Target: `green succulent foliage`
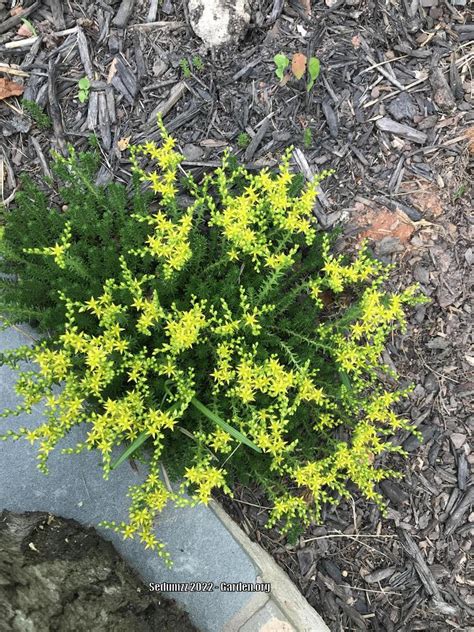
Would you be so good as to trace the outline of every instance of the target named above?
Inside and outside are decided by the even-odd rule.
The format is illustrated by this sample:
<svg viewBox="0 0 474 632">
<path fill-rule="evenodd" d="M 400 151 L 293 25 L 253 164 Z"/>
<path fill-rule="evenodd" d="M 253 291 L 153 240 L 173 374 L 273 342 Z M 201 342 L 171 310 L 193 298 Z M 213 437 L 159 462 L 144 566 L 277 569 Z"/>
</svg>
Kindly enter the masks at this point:
<svg viewBox="0 0 474 632">
<path fill-rule="evenodd" d="M 192 59 L 192 64 L 194 69 L 198 71 L 202 71 L 204 67 L 204 63 L 202 59 L 199 55 L 195 55 Z"/>
<path fill-rule="evenodd" d="M 251 141 L 250 135 L 246 132 L 240 132 L 237 138 L 237 144 L 240 149 L 246 149 L 250 143 Z"/>
<path fill-rule="evenodd" d="M 191 69 L 188 61 L 185 57 L 179 60 L 179 65 L 182 71 L 184 78 L 190 78 L 191 76 Z"/>
</svg>

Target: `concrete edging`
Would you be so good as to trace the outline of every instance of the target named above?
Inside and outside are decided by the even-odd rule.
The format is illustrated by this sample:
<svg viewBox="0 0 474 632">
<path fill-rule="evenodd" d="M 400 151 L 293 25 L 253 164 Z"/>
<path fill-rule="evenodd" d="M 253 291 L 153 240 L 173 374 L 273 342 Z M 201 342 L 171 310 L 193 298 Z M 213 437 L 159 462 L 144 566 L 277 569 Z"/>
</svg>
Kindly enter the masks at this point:
<svg viewBox="0 0 474 632">
<path fill-rule="evenodd" d="M 259 545 L 251 541 L 241 528 L 237 525 L 217 502 L 211 501 L 208 505 L 218 517 L 225 527 L 237 541 L 260 571 L 261 581 L 271 583 L 270 599 L 282 612 L 297 632 L 330 632 L 328 628 L 321 617 L 310 605 L 295 585 L 286 574 L 276 563 L 270 555 Z M 224 628 L 223 632 L 233 632 L 241 628 L 236 627 L 241 620 L 239 612 Z M 283 632 L 284 627 L 274 628 L 279 629 Z M 249 604 L 243 609 L 248 608 Z"/>
</svg>

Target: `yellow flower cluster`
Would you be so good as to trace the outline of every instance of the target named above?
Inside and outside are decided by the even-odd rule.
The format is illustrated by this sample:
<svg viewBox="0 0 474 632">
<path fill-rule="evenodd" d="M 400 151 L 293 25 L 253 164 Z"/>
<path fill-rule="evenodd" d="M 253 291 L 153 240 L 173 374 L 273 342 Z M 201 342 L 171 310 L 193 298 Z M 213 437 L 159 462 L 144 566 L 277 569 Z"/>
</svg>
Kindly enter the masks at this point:
<svg viewBox="0 0 474 632">
<path fill-rule="evenodd" d="M 162 137 L 162 143 L 160 147 L 154 142 L 150 141 L 143 144 L 131 147 L 131 161 L 134 172 L 140 176 L 141 180 L 150 182 L 150 188 L 156 193 L 160 195 L 160 206 L 165 207 L 173 202 L 177 193 L 175 185 L 177 178 L 177 172 L 179 164 L 183 160 L 183 156 L 174 150 L 175 145 L 175 141 L 167 132 L 160 117 L 158 119 L 158 125 L 160 129 Z M 139 155 L 147 157 L 157 164 L 160 169 L 148 172 L 141 169 L 138 163 L 138 159 Z"/>
<path fill-rule="evenodd" d="M 220 298 L 220 309 L 211 307 L 210 311 L 212 315 L 210 322 L 212 333 L 220 337 L 226 337 L 235 336 L 239 331 L 244 332 L 250 331 L 254 336 L 258 336 L 262 329 L 261 321 L 265 315 L 274 310 L 274 305 L 270 304 L 264 304 L 260 306 L 251 305 L 247 296 L 244 288 L 240 286 L 240 317 L 238 318 L 232 313 L 225 299 Z"/>
<path fill-rule="evenodd" d="M 172 565 L 170 554 L 165 549 L 165 545 L 158 540 L 154 532 L 154 525 L 156 514 L 162 511 L 168 502 L 176 502 L 178 498 L 176 494 L 167 489 L 159 476 L 157 460 L 153 460 L 147 477 L 143 485 L 130 487 L 128 494 L 132 500 L 129 512 L 129 522 L 122 522 L 118 524 L 112 521 L 103 521 L 99 525 L 111 529 L 121 534 L 124 539 L 132 539 L 136 537 L 148 548 L 156 551 L 168 566 Z"/>
<path fill-rule="evenodd" d="M 232 449 L 232 437 L 224 429 L 218 428 L 207 437 L 207 442 L 215 452 L 219 452 L 224 454 L 229 453 Z"/>
<path fill-rule="evenodd" d="M 192 255 L 191 248 L 189 242 L 189 235 L 192 228 L 193 214 L 193 208 L 191 208 L 182 217 L 175 222 L 171 221 L 164 212 L 159 210 L 152 216 L 144 220 L 140 216 L 139 221 L 146 221 L 153 227 L 154 231 L 146 240 L 147 247 L 140 251 L 129 251 L 132 253 L 143 255 L 149 254 L 159 260 L 163 261 L 163 269 L 165 278 L 169 278 L 176 272 L 181 270 L 190 259 Z"/>
<path fill-rule="evenodd" d="M 318 328 L 321 339 L 330 341 L 333 356 L 343 371 L 352 376 L 355 385 L 362 389 L 366 387 L 367 374 L 375 375 L 376 368 L 380 366 L 380 357 L 383 351 L 387 335 L 396 327 L 404 327 L 405 319 L 404 306 L 413 304 L 421 300 L 416 296 L 417 286 L 411 286 L 399 294 L 390 295 L 382 291 L 377 280 L 363 292 L 357 311 L 357 317 L 342 330 L 336 325 L 324 325 Z"/>
<path fill-rule="evenodd" d="M 374 459 L 383 452 L 389 451 L 403 453 L 401 449 L 382 439 L 383 434 L 393 434 L 398 428 L 413 429 L 409 422 L 398 417 L 389 407 L 403 395 L 403 393 L 378 392 L 367 405 L 364 417 L 356 425 L 348 442 L 340 441 L 333 454 L 325 458 L 300 464 L 290 469 L 288 473 L 300 489 L 308 490 L 311 495 L 311 503 L 303 502 L 302 498 L 288 495 L 276 500 L 271 513 L 270 524 L 275 524 L 278 520 L 287 519 L 286 530 L 291 525 L 296 511 L 303 524 L 319 520 L 322 506 L 325 502 L 334 502 L 335 496 L 351 497 L 346 485 L 347 479 L 356 484 L 365 497 L 376 502 L 383 511 L 386 507 L 383 498 L 375 489 L 376 484 L 388 477 L 399 476 L 395 471 L 379 469 L 374 466 Z M 381 428 L 375 422 L 381 423 L 385 428 Z"/>
<path fill-rule="evenodd" d="M 240 337 L 233 340 L 218 343 L 215 351 L 217 359 L 215 369 L 209 374 L 215 382 L 217 387 L 228 384 L 235 377 L 235 369 L 233 365 L 233 356 L 235 351 L 242 339 Z"/>
<path fill-rule="evenodd" d="M 235 378 L 235 386 L 230 390 L 231 394 L 237 396 L 245 403 L 254 401 L 258 392 L 265 394 L 287 403 L 289 390 L 294 388 L 297 405 L 302 401 L 313 402 L 318 405 L 325 405 L 326 397 L 323 390 L 315 384 L 314 379 L 307 370 L 296 371 L 285 368 L 280 359 L 275 355 L 260 363 L 255 362 L 256 347 L 253 352 L 239 353 L 239 359 L 231 371 L 229 362 L 230 356 L 234 348 L 227 343 L 218 348 L 218 355 L 227 361 L 226 368 L 228 378 Z"/>
<path fill-rule="evenodd" d="M 174 150 L 175 140 L 169 136 L 160 117 L 158 123 L 162 136 L 162 144 L 159 148 L 156 143 L 151 141 L 131 148 L 131 159 L 133 171 L 139 175 L 141 180 L 149 183 L 151 190 L 159 196 L 158 203 L 159 208 L 154 214 L 145 216 L 134 214 L 136 221 L 148 223 L 153 229 L 152 234 L 147 237 L 145 247 L 138 250 L 131 250 L 130 254 L 142 256 L 150 255 L 163 262 L 163 270 L 165 278 L 169 278 L 176 272 L 181 270 L 190 259 L 192 255 L 189 238 L 192 227 L 195 208 L 202 202 L 198 200 L 189 207 L 186 213 L 177 216 L 172 220 L 169 216 L 169 209 L 176 204 L 177 189 L 175 185 L 178 167 L 184 157 Z M 139 156 L 146 156 L 158 166 L 158 170 L 148 171 L 142 169 L 139 165 Z"/>
<path fill-rule="evenodd" d="M 318 185 L 331 172 L 322 172 L 310 182 L 299 196 L 292 196 L 290 191 L 293 178 L 289 166 L 291 154 L 291 149 L 286 152 L 280 164 L 278 176 L 274 177 L 266 170 L 262 170 L 258 175 L 252 176 L 238 169 L 234 171 L 233 176 L 227 176 L 229 156 L 227 152 L 224 156 L 222 167 L 216 170 L 217 181 L 222 204 L 218 207 L 213 204 L 209 224 L 220 228 L 229 245 L 228 254 L 230 260 L 236 260 L 243 256 L 249 256 L 256 270 L 259 270 L 262 264 L 275 270 L 284 269 L 292 265 L 298 245 L 285 250 L 286 245 L 301 234 L 307 244 L 313 243 L 315 232 L 312 213 L 317 195 Z M 234 182 L 238 176 L 247 178 L 248 184 L 238 196 L 231 190 Z"/>
<path fill-rule="evenodd" d="M 71 358 L 65 350 L 54 351 L 46 348 L 44 348 L 35 354 L 35 360 L 39 367 L 41 375 L 51 380 L 60 381 L 64 380 L 72 364 Z"/>
<path fill-rule="evenodd" d="M 290 444 L 286 437 L 289 418 L 284 415 L 284 411 L 277 406 L 271 406 L 258 412 L 248 423 L 251 434 L 254 438 L 257 445 L 265 453 L 271 455 L 270 471 L 278 471 L 283 474 L 284 470 L 283 465 L 285 460 L 295 448 L 298 442 L 297 438 Z"/>
<path fill-rule="evenodd" d="M 240 287 L 240 307 L 242 311 L 242 316 L 240 322 L 243 326 L 251 331 L 254 336 L 258 336 L 262 329 L 261 321 L 264 318 L 265 314 L 272 312 L 274 309 L 274 305 L 269 304 L 265 304 L 261 306 L 251 306 L 249 300 L 243 287 Z"/>
<path fill-rule="evenodd" d="M 204 311 L 207 302 L 203 300 L 199 302 L 195 302 L 192 308 L 184 311 L 180 311 L 173 305 L 171 314 L 166 317 L 167 324 L 165 325 L 165 329 L 169 337 L 169 344 L 165 344 L 162 348 L 164 352 L 169 350 L 174 356 L 191 347 L 198 341 L 201 331 L 208 325 Z"/>
<path fill-rule="evenodd" d="M 286 493 L 274 498 L 274 505 L 269 519 L 267 525 L 270 527 L 274 526 L 278 521 L 284 519 L 288 521 L 288 524 L 299 521 L 304 523 L 307 519 L 308 507 L 306 500 L 300 496 L 296 496 Z"/>
<path fill-rule="evenodd" d="M 318 300 L 321 288 L 327 288 L 336 293 L 342 293 L 346 287 L 356 284 L 364 282 L 373 277 L 377 276 L 379 284 L 385 276 L 383 271 L 386 267 L 380 262 L 369 257 L 366 247 L 362 246 L 356 258 L 349 264 L 344 264 L 344 255 L 335 256 L 330 253 L 330 241 L 328 236 L 324 234 L 322 246 L 323 266 L 322 268 L 323 276 L 310 282 L 309 285 L 313 299 Z"/>
<path fill-rule="evenodd" d="M 196 486 L 197 490 L 195 498 L 200 502 L 207 505 L 210 499 L 212 490 L 219 487 L 228 493 L 231 493 L 225 479 L 225 470 L 219 469 L 209 465 L 210 457 L 206 457 L 196 465 L 186 469 L 185 474 L 186 484 Z"/>
<path fill-rule="evenodd" d="M 165 411 L 153 409 L 149 409 L 146 416 L 145 426 L 148 433 L 154 438 L 160 436 L 161 438 L 163 429 L 173 430 L 174 427 L 178 419 L 178 414 L 174 411 Z"/>
</svg>

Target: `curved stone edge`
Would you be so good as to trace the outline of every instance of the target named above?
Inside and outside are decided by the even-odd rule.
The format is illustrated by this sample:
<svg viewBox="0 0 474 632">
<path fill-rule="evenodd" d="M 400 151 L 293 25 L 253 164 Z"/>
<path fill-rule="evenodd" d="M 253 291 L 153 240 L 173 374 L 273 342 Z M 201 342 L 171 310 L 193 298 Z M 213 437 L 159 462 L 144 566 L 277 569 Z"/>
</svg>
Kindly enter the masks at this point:
<svg viewBox="0 0 474 632">
<path fill-rule="evenodd" d="M 319 614 L 311 606 L 292 581 L 265 550 L 251 540 L 216 501 L 211 500 L 209 506 L 227 529 L 259 569 L 261 581 L 271 583 L 271 591 L 269 600 L 262 606 L 261 601 L 255 600 L 255 604 L 248 602 L 244 608 L 228 622 L 222 632 L 234 632 L 250 630 L 265 632 L 273 630 L 283 632 L 294 630 L 298 632 L 331 632 Z M 266 610 L 267 617 L 261 617 L 262 610 Z M 281 619 L 281 614 L 286 618 L 286 622 Z"/>
</svg>

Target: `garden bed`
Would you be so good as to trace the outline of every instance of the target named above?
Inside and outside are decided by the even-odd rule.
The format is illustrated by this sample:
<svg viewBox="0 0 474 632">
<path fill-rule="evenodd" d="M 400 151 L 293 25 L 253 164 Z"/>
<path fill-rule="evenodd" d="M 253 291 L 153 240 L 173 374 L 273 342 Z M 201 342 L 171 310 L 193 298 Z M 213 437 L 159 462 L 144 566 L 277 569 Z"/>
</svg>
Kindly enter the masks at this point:
<svg viewBox="0 0 474 632">
<path fill-rule="evenodd" d="M 6 632 L 13 630 L 32 630 L 44 632 L 52 629 L 86 631 L 92 629 L 98 631 L 132 630 L 139 632 L 158 630 L 165 632 L 198 632 L 187 616 L 172 600 L 149 591 L 134 571 L 126 565 L 109 542 L 104 541 L 92 528 L 85 528 L 76 522 L 40 512 L 30 512 L 19 514 L 3 511 L 0 515 L 0 611 L 2 615 L 0 629 Z"/>
<path fill-rule="evenodd" d="M 375 254 L 398 265 L 391 282 L 397 289 L 417 280 L 432 301 L 415 309 L 406 334 L 394 336 L 384 360 L 395 367 L 403 381 L 417 386 L 402 410 L 424 435 L 422 446 L 413 436 L 400 435 L 397 440 L 412 456 L 407 460 L 391 457 L 387 461 L 405 475 L 401 482 L 384 481 L 380 489 L 390 504 L 387 518 L 355 492 L 353 501 L 324 511 L 321 521 L 291 546 L 276 530 L 263 529 L 267 506 L 258 489 L 237 486 L 234 501 L 222 499 L 230 514 L 283 566 L 333 630 L 465 629 L 474 612 L 468 564 L 473 496 L 469 439 L 472 420 L 473 367 L 469 270 L 472 265 L 472 220 L 468 214 L 472 190 L 468 169 L 474 151 L 471 65 L 473 29 L 463 2 L 360 2 L 312 3 L 312 13 L 307 2 L 255 2 L 250 33 L 231 51 L 207 52 L 190 29 L 183 3 L 165 1 L 157 12 L 152 10 L 156 3 L 138 0 L 124 28 L 114 24 L 119 2 L 33 2 L 27 18 L 37 32 L 28 43 L 24 37 L 11 47 L 21 20 L 0 22 L 0 63 L 17 64 L 13 78 L 25 85 L 24 98 L 46 108 L 53 128 L 41 130 L 37 113 L 32 118 L 16 98 L 0 102 L 0 126 L 4 138 L 0 174 L 1 195 L 9 205 L 14 199 L 21 170 L 42 178 L 49 175 L 49 149 L 63 151 L 67 143 L 84 150 L 95 133 L 104 159 L 99 181 L 129 181 L 128 145 L 157 136 L 155 115 L 159 109 L 186 158 L 183 166 L 197 177 L 220 162 L 223 149 L 230 145 L 248 168 L 277 165 L 286 146 L 295 145 L 297 167 L 306 177 L 322 169 L 336 169 L 336 175 L 325 181 L 315 211 L 322 228 L 343 227 L 338 246 L 349 251 L 363 235 L 372 240 Z M 321 60 L 321 74 L 310 93 L 294 79 L 279 87 L 272 58 L 278 52 L 314 54 Z M 89 97 L 81 104 L 78 81 L 89 76 Z M 0 2 L 0 21 L 12 2 Z"/>
</svg>

